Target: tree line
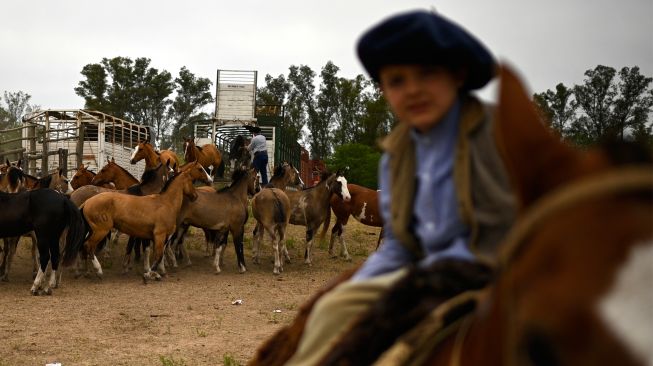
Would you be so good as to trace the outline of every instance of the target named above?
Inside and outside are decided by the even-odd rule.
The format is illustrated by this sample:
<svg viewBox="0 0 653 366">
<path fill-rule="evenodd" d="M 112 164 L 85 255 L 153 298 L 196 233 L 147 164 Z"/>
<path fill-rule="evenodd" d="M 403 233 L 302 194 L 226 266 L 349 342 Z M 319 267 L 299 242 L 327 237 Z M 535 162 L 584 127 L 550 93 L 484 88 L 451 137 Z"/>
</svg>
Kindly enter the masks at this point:
<svg viewBox="0 0 653 366">
<path fill-rule="evenodd" d="M 585 78 L 581 84 L 568 87 L 561 83 L 557 84 L 554 90 L 533 94 L 533 99 L 543 119 L 566 140 L 578 146 L 588 146 L 606 140 L 635 141 L 648 146 L 653 146 L 652 124 L 649 117 L 653 104 L 653 90 L 651 86 L 653 78 L 641 74 L 639 67 L 624 67 L 618 71 L 611 67 L 600 65 L 584 72 Z"/>
<path fill-rule="evenodd" d="M 363 75 L 347 78 L 339 75 L 340 68 L 329 60 L 320 70 L 319 75 L 307 65 L 291 65 L 286 73 L 274 77 L 269 74 L 264 77 L 265 85 L 257 90 L 257 105 L 284 105 L 285 111 L 282 127 L 292 140 L 300 141 L 309 149 L 312 158 L 326 160 L 331 168 L 348 168 L 351 182 L 375 188 L 379 155 L 377 140 L 387 134 L 397 122 L 387 105 L 378 86 Z M 170 72 L 152 67 L 150 58 L 113 57 L 83 66 L 82 77 L 74 91 L 85 100 L 85 108 L 93 109 L 154 128 L 157 145 L 161 148 L 179 148 L 184 136 L 192 134 L 193 122 L 210 118 L 202 109 L 215 101 L 211 92 L 212 82 L 207 78 L 199 77 L 183 66 L 174 79 Z M 649 117 L 653 104 L 652 78 L 641 74 L 639 67 L 624 67 L 618 71 L 611 67 L 599 65 L 586 71 L 584 82 L 569 87 L 559 82 L 555 89 L 533 94 L 533 100 L 542 118 L 566 140 L 580 146 L 587 146 L 606 139 L 632 140 L 653 146 L 652 124 Z M 0 97 L 0 128 L 10 127 L 18 123 L 23 115 L 39 107 L 28 104 L 31 96 L 23 92 L 9 93 L 5 91 L 3 101 Z"/>
</svg>

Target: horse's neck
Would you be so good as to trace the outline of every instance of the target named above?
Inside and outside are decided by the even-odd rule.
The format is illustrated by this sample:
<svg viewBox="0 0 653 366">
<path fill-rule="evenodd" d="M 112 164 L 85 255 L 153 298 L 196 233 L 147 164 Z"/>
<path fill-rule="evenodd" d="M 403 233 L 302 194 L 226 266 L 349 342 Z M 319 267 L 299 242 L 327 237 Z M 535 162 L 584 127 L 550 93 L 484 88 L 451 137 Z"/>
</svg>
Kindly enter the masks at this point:
<svg viewBox="0 0 653 366">
<path fill-rule="evenodd" d="M 160 193 L 163 188 L 165 184 L 163 177 L 163 173 L 156 172 L 156 177 L 145 183 L 141 183 L 140 186 L 141 189 L 144 194 L 149 194 Z"/>
<path fill-rule="evenodd" d="M 247 202 L 247 197 L 249 181 L 251 178 L 249 175 L 242 177 L 237 183 L 235 187 L 231 191 L 235 197 L 239 199 L 242 202 Z"/>
<path fill-rule="evenodd" d="M 185 160 L 189 162 L 194 161 L 198 159 L 198 150 L 196 145 L 194 144 L 188 144 L 186 151 L 186 153 Z"/>
<path fill-rule="evenodd" d="M 152 168 L 157 166 L 159 161 L 159 156 L 154 149 L 150 146 L 147 146 L 149 147 L 143 149 L 143 150 L 145 154 L 145 159 L 146 167 L 148 168 Z"/>
<path fill-rule="evenodd" d="M 172 182 L 170 184 L 166 190 L 160 194 L 160 199 L 170 204 L 175 212 L 175 215 L 181 207 L 183 200 L 184 194 L 183 192 L 184 180 L 189 178 L 179 176 Z"/>
<path fill-rule="evenodd" d="M 119 172 L 113 182 L 115 184 L 117 189 L 124 189 L 139 183 L 139 181 L 129 173 L 126 171 L 121 170 L 123 169 L 118 169 Z"/>
<path fill-rule="evenodd" d="M 274 177 L 270 180 L 270 184 L 276 188 L 280 189 L 285 191 L 286 187 L 289 183 L 291 178 L 290 177 L 288 173 L 286 172 L 285 174 L 280 177 Z"/>
</svg>

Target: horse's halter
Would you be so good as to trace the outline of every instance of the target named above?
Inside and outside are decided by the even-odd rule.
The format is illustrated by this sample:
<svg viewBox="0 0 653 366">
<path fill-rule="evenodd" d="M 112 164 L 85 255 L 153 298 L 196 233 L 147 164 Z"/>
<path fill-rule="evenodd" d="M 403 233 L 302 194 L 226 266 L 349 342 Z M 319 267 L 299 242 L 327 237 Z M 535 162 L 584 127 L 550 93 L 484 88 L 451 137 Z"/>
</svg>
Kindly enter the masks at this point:
<svg viewBox="0 0 653 366">
<path fill-rule="evenodd" d="M 616 169 L 590 176 L 556 190 L 544 196 L 524 213 L 505 237 L 499 259 L 499 268 L 507 268 L 526 248 L 527 240 L 540 223 L 554 216 L 560 211 L 598 197 L 623 193 L 632 193 L 640 191 L 653 189 L 653 171 L 647 166 L 631 166 Z M 506 365 L 524 365 L 523 355 L 517 352 L 518 340 L 517 335 L 516 322 L 510 321 L 516 307 L 515 300 L 508 291 L 508 296 L 502 301 L 503 306 L 504 318 L 509 320 L 504 351 Z"/>
</svg>

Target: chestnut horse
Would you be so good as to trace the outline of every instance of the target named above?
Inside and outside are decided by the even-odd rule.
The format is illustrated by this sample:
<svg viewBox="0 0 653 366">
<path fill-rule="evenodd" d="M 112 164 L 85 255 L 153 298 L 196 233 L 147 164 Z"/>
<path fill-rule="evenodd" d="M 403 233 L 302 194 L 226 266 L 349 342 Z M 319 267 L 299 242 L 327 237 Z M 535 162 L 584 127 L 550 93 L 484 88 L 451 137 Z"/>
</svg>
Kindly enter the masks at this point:
<svg viewBox="0 0 653 366">
<path fill-rule="evenodd" d="M 378 196 L 379 192 L 365 187 L 354 184 L 348 184 L 347 186 L 351 196 L 351 200 L 346 202 L 337 195 L 332 195 L 330 201 L 330 205 L 336 217 L 336 222 L 333 227 L 329 245 L 329 254 L 333 257 L 337 257 L 333 250 L 336 237 L 341 244 L 341 251 L 340 255 L 346 260 L 352 260 L 343 238 L 344 228 L 347 225 L 349 217 L 352 216 L 361 223 L 369 226 L 378 227 L 383 227 L 382 219 L 379 212 L 378 201 Z M 320 236 L 324 237 L 330 223 L 331 215 L 331 211 L 327 210 L 327 217 Z M 382 229 L 377 242 L 377 249 L 383 236 L 383 229 Z"/>
<path fill-rule="evenodd" d="M 202 166 L 207 169 L 211 166 L 210 172 L 212 176 L 222 177 L 224 172 L 224 162 L 222 158 L 222 155 L 215 145 L 211 144 L 206 144 L 200 147 L 195 145 L 193 138 L 185 138 L 184 147 L 184 151 L 185 153 L 184 158 L 186 162 L 199 161 Z"/>
<path fill-rule="evenodd" d="M 340 171 L 336 173 L 323 172 L 321 181 L 314 187 L 301 191 L 291 191 L 285 192 L 290 200 L 292 213 L 290 219 L 290 224 L 306 226 L 306 239 L 304 259 L 305 264 L 311 264 L 311 253 L 314 236 L 320 226 L 325 220 L 329 206 L 329 201 L 332 194 L 336 194 L 344 200 L 349 201 L 351 197 L 347 187 L 347 181 Z"/>
<path fill-rule="evenodd" d="M 653 362 L 651 315 L 653 298 L 649 295 L 652 277 L 653 245 L 653 167 L 650 150 L 624 145 L 614 145 L 607 149 L 576 150 L 552 134 L 540 121 L 528 94 L 512 71 L 502 68 L 495 134 L 520 204 L 517 222 L 503 242 L 493 282 L 486 290 L 464 293 L 432 311 L 439 294 L 433 291 L 445 284 L 436 272 L 416 271 L 387 293 L 374 309 L 363 315 L 345 335 L 350 343 L 337 341 L 319 365 L 348 365 L 361 364 L 390 365 L 643 365 Z M 261 349 L 251 365 L 264 364 L 269 365 L 282 364 L 292 354 L 310 306 L 305 306 L 294 324 L 279 333 Z M 410 313 L 417 318 L 414 310 L 420 308 L 425 318 L 411 329 L 404 314 Z M 401 323 L 407 332 L 400 331 L 396 326 Z M 361 334 L 373 335 L 360 341 Z M 361 331 L 362 323 L 368 328 Z"/>
<path fill-rule="evenodd" d="M 125 169 L 116 163 L 114 157 L 110 160 L 107 159 L 107 163 L 95 176 L 92 180 L 91 184 L 98 186 L 101 186 L 105 184 L 113 184 L 117 190 L 127 189 L 131 186 L 139 183 L 139 181 L 130 173 Z"/>
<path fill-rule="evenodd" d="M 148 141 L 140 141 L 135 147 L 130 159 L 130 164 L 136 164 L 139 160 L 145 159 L 146 169 L 153 169 L 160 163 L 164 165 L 168 164 L 170 166 L 180 166 L 180 161 L 176 154 L 170 150 L 162 150 L 158 153 Z"/>
<path fill-rule="evenodd" d="M 95 255 L 95 249 L 98 243 L 106 237 L 110 230 L 114 227 L 131 236 L 154 241 L 155 258 L 153 267 L 149 266 L 149 246 L 146 250 L 144 265 L 145 269 L 144 280 L 155 278 L 160 279 L 165 272 L 165 267 L 163 261 L 164 245 L 168 237 L 174 232 L 177 218 L 184 195 L 192 201 L 198 197 L 192 181 L 196 179 L 212 184 L 212 180 L 201 166 L 197 165 L 195 168 L 189 169 L 171 178 L 166 184 L 161 193 L 144 196 L 135 196 L 114 192 L 104 192 L 90 198 L 82 205 L 82 213 L 90 229 L 91 233 L 86 243 L 86 253 L 91 256 L 98 276 L 102 277 L 102 269 Z M 159 273 L 151 271 L 158 265 Z"/>
</svg>

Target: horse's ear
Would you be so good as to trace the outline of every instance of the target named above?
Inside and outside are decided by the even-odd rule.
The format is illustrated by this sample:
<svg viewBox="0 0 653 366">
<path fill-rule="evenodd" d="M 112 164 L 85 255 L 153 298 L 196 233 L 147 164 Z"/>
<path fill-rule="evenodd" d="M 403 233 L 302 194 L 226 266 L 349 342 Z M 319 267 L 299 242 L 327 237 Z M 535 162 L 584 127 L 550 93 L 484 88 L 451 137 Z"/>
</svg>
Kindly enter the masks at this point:
<svg viewBox="0 0 653 366">
<path fill-rule="evenodd" d="M 111 162 L 115 164 L 115 157 L 112 157 L 111 160 Z"/>
<path fill-rule="evenodd" d="M 19 159 L 17 162 L 16 167 L 21 168 L 22 160 L 23 159 Z"/>
<path fill-rule="evenodd" d="M 553 134 L 539 118 L 534 106 L 523 85 L 513 71 L 503 66 L 499 71 L 500 78 L 499 101 L 496 111 L 495 134 L 496 141 L 509 175 L 523 206 L 527 206 L 543 194 L 565 182 L 573 176 L 578 175 L 580 154 L 572 149 Z"/>
<path fill-rule="evenodd" d="M 8 159 L 7 157 L 6 160 L 6 166 L 11 166 L 11 164 L 9 160 Z"/>
<path fill-rule="evenodd" d="M 59 176 L 63 176 L 64 175 L 63 172 L 63 168 L 59 167 L 57 171 L 57 172 Z"/>
</svg>

